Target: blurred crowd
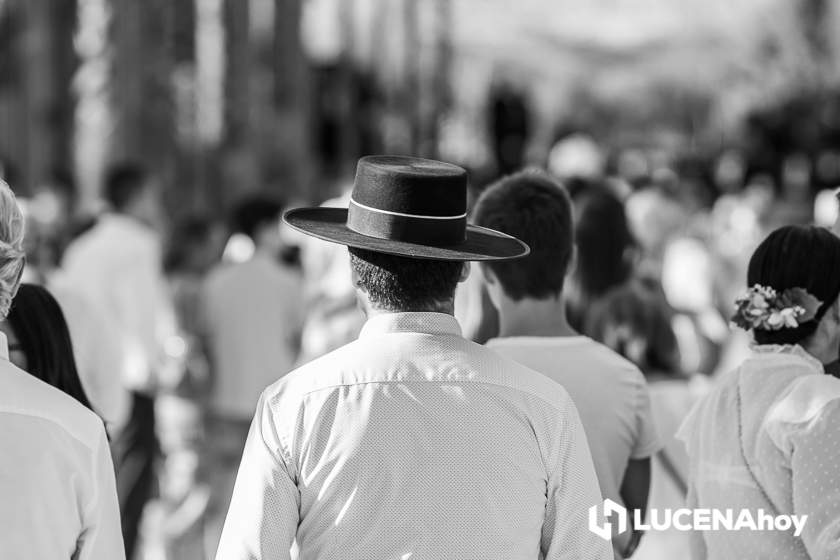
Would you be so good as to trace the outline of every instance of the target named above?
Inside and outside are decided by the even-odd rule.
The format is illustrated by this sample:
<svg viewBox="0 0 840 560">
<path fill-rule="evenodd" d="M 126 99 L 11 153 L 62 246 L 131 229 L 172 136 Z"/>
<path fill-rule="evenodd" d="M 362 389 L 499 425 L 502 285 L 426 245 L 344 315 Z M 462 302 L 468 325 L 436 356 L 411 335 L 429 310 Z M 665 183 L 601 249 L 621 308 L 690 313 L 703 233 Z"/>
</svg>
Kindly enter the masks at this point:
<svg viewBox="0 0 840 560">
<path fill-rule="evenodd" d="M 105 176 L 102 211 L 94 216 L 80 215 L 71 177 L 58 173 L 21 204 L 27 219 L 25 284 L 9 315 L 11 361 L 44 370 L 27 353 L 27 336 L 40 327 L 27 325 L 28 306 L 44 317 L 64 317 L 72 344 L 56 345 L 76 358 L 59 362 L 76 366 L 57 375 L 104 420 L 111 441 L 126 547 L 141 559 L 208 559 L 215 552 L 251 420 L 261 391 L 283 374 L 356 338 L 365 319 L 356 303 L 347 249 L 289 231 L 280 218 L 288 203 L 270 194 L 248 195 L 226 217 L 195 215 L 169 221 L 161 199 L 163 185 L 153 171 L 131 163 L 113 165 Z M 542 167 L 567 187 L 572 199 L 576 250 L 564 293 L 571 328 L 622 355 L 642 370 L 650 390 L 652 411 L 664 448 L 654 456 L 650 508 L 678 507 L 685 502 L 687 458 L 673 436 L 693 402 L 706 392 L 716 376 L 737 366 L 749 350 L 749 335 L 729 329 L 732 302 L 743 289 L 749 255 L 770 230 L 784 223 L 832 224 L 837 219 L 837 200 L 832 191 L 811 192 L 815 175 L 838 163 L 794 153 L 785 158 L 776 175 L 753 171 L 748 153 L 727 149 L 704 163 L 651 150 L 624 150 L 611 154 L 587 135 L 571 133 L 556 143 Z M 499 334 L 499 318 L 485 286 L 473 271 L 456 296 L 456 314 L 468 338 L 483 343 Z M 658 533 L 643 540 L 635 558 L 674 558 L 686 551 L 683 534 Z M 474 173 L 471 196 L 476 200 L 489 180 L 515 169 L 517 160 L 500 147 L 498 176 Z M 351 181 L 347 180 L 323 206 L 347 206 Z"/>
</svg>

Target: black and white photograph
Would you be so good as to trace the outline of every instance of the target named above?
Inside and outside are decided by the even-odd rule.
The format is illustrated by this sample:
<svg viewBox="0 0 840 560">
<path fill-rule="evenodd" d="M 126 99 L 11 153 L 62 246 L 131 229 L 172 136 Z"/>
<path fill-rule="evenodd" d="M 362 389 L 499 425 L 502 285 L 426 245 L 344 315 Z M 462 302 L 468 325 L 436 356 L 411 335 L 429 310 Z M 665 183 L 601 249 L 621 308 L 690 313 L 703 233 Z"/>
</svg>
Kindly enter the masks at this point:
<svg viewBox="0 0 840 560">
<path fill-rule="evenodd" d="M 840 560 L 840 0 L 0 0 L 0 560 Z"/>
</svg>

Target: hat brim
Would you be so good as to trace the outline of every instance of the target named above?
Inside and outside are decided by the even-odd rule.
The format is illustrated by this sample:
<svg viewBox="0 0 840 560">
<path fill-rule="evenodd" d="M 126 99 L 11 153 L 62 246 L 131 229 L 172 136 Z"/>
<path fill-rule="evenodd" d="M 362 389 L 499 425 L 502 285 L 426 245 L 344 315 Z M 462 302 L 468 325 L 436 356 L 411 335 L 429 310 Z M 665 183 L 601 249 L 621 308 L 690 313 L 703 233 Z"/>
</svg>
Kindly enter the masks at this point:
<svg viewBox="0 0 840 560">
<path fill-rule="evenodd" d="M 351 247 L 389 254 L 421 259 L 456 261 L 496 261 L 517 259 L 527 256 L 531 250 L 526 244 L 511 236 L 493 230 L 467 224 L 466 239 L 459 244 L 442 247 L 425 245 L 370 237 L 351 230 L 346 225 L 348 213 L 346 208 L 317 207 L 292 209 L 284 214 L 283 219 L 291 227 L 301 232 L 323 240 Z"/>
</svg>

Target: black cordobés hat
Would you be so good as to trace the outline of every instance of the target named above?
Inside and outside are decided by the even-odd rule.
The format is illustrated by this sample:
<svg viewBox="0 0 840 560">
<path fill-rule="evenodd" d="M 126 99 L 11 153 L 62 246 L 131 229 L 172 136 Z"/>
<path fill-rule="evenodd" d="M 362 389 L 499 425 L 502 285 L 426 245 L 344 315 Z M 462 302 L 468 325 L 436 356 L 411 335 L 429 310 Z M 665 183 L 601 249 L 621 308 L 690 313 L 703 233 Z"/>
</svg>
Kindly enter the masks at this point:
<svg viewBox="0 0 840 560">
<path fill-rule="evenodd" d="M 467 223 L 467 172 L 459 166 L 432 160 L 401 156 L 369 156 L 359 159 L 349 208 L 297 208 L 284 213 L 285 222 L 299 231 L 327 241 L 372 251 L 421 259 L 469 261 L 508 260 L 526 256 L 530 250 L 526 244 L 506 234 Z"/>
</svg>

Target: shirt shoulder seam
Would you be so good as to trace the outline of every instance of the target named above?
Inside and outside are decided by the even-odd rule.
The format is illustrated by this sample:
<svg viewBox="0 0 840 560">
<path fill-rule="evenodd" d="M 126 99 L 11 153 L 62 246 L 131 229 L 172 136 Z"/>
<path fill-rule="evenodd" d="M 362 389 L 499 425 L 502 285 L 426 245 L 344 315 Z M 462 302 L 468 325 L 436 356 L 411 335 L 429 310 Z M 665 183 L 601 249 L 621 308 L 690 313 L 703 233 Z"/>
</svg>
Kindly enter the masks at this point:
<svg viewBox="0 0 840 560">
<path fill-rule="evenodd" d="M 510 385 L 489 380 L 457 380 L 376 380 L 340 383 L 335 383 L 300 392 L 300 398 L 301 400 L 315 393 L 341 387 L 378 384 L 442 384 L 487 385 L 507 389 L 532 397 L 545 403 L 559 411 L 563 410 L 559 402 L 554 402 L 533 391 Z M 568 394 L 562 386 L 558 384 L 561 397 L 565 396 L 565 398 L 570 400 Z M 277 392 L 270 397 L 273 401 L 277 396 Z"/>
<path fill-rule="evenodd" d="M 96 442 L 87 442 L 72 430 L 67 428 L 65 423 L 51 415 L 39 413 L 22 409 L 11 407 L 0 407 L 0 414 L 12 414 L 45 421 L 52 425 L 57 427 L 61 431 L 80 443 L 87 449 L 92 452 L 95 450 Z"/>
</svg>

